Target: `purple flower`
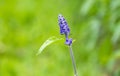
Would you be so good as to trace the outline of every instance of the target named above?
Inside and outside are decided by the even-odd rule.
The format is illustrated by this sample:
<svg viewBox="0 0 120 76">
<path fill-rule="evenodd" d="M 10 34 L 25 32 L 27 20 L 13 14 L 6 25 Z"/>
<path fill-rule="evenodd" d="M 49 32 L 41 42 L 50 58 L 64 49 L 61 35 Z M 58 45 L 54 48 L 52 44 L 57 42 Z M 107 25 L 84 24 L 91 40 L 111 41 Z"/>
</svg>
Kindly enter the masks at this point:
<svg viewBox="0 0 120 76">
<path fill-rule="evenodd" d="M 72 39 L 68 39 L 68 38 L 70 31 L 70 30 L 66 21 L 64 17 L 60 14 L 59 14 L 58 18 L 60 30 L 60 34 L 63 35 L 64 34 L 66 38 L 66 42 L 65 43 L 70 46 L 72 43 Z"/>
<path fill-rule="evenodd" d="M 66 39 L 65 45 L 66 44 L 70 46 L 72 43 L 72 38 L 68 39 Z"/>
<path fill-rule="evenodd" d="M 58 17 L 60 29 L 60 34 L 65 34 L 65 35 L 67 39 L 70 32 L 70 30 L 66 21 L 64 17 L 63 17 L 60 13 Z"/>
</svg>

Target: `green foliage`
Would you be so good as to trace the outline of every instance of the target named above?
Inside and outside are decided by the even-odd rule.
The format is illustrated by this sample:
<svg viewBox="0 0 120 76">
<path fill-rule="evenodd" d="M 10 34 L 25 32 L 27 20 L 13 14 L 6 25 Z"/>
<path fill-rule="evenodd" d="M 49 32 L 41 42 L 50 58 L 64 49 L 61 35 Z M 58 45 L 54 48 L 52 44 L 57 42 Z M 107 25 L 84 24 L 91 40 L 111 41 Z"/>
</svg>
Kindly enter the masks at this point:
<svg viewBox="0 0 120 76">
<path fill-rule="evenodd" d="M 41 45 L 41 48 L 40 46 L 39 50 L 37 54 L 38 56 L 48 45 L 52 44 L 52 43 L 62 39 L 63 38 L 57 38 L 54 36 L 49 38 Z"/>
<path fill-rule="evenodd" d="M 76 40 L 73 44 L 73 50 L 75 57 L 79 76 L 119 76 L 120 72 L 120 55 L 119 57 L 120 51 L 120 0 L 56 0 L 49 0 L 51 1 L 45 0 L 0 0 L 0 76 L 73 76 L 72 64 L 67 46 L 65 46 L 64 41 L 61 40 L 51 45 L 52 42 L 54 42 L 54 39 L 50 40 L 51 41 L 44 45 L 44 41 L 52 36 L 56 36 L 55 40 L 57 40 L 57 38 L 61 38 L 60 34 L 59 33 L 59 29 L 57 17 L 59 13 L 63 14 L 65 17 L 69 25 L 71 30 L 71 35 L 70 33 L 71 38 L 75 39 Z M 36 53 L 42 44 L 43 44 L 44 48 L 41 51 L 45 50 L 43 53 L 37 56 L 36 57 Z M 51 46 L 45 48 L 47 46 L 49 45 Z"/>
</svg>

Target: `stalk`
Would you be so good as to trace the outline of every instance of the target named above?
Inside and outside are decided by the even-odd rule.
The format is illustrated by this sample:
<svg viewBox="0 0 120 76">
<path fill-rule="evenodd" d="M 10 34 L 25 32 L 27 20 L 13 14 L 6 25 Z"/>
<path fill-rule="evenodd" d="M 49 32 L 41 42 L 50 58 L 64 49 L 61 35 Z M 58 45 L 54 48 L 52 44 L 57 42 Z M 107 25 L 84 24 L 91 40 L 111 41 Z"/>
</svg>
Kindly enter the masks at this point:
<svg viewBox="0 0 120 76">
<path fill-rule="evenodd" d="M 78 76 L 77 71 L 76 65 L 73 52 L 72 47 L 72 45 L 69 46 L 70 56 L 72 61 L 74 73 L 74 76 Z"/>
</svg>

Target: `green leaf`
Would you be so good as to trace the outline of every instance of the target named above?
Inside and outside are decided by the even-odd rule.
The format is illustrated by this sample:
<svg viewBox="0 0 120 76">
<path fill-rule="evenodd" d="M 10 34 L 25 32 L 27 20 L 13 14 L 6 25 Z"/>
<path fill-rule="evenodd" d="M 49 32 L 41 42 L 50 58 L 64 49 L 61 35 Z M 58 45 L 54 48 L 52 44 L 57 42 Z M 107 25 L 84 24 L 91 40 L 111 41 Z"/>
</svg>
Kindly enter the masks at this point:
<svg viewBox="0 0 120 76">
<path fill-rule="evenodd" d="M 49 38 L 42 44 L 42 45 L 39 49 L 37 54 L 35 55 L 39 55 L 46 47 L 54 42 L 59 41 L 57 40 L 62 40 L 62 38 L 58 38 L 54 36 L 53 36 Z"/>
<path fill-rule="evenodd" d="M 114 69 L 115 64 L 116 65 L 117 58 L 118 60 L 120 57 L 120 50 L 115 50 L 115 51 L 110 58 L 109 62 L 108 60 L 107 68 L 109 71 L 113 71 Z"/>
</svg>

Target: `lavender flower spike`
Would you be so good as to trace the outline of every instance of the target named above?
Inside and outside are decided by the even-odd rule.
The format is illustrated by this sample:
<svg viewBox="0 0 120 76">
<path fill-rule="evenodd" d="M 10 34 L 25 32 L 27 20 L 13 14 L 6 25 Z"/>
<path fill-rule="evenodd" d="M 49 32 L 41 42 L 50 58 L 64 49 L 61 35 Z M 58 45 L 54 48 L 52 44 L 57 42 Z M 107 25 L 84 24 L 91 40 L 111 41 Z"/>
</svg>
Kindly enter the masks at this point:
<svg viewBox="0 0 120 76">
<path fill-rule="evenodd" d="M 60 29 L 60 34 L 65 34 L 65 35 L 67 39 L 70 32 L 70 30 L 66 21 L 64 17 L 63 17 L 60 13 L 58 17 Z"/>
<path fill-rule="evenodd" d="M 68 39 L 66 39 L 65 45 L 66 44 L 70 46 L 72 43 L 72 38 Z"/>
<path fill-rule="evenodd" d="M 65 44 L 69 45 L 69 47 L 72 43 L 72 39 L 68 39 L 68 38 L 70 31 L 70 30 L 66 21 L 64 17 L 60 14 L 59 14 L 58 18 L 60 30 L 60 34 L 64 35 L 62 34 L 64 34 L 66 38 L 66 40 Z"/>
<path fill-rule="evenodd" d="M 69 46 L 70 50 L 70 54 L 72 61 L 74 72 L 74 76 L 78 76 L 77 73 L 76 65 L 73 53 L 72 48 L 72 38 L 69 39 L 68 37 L 70 32 L 70 28 L 69 28 L 67 23 L 64 17 L 60 14 L 59 13 L 58 19 L 60 30 L 60 34 L 65 35 L 66 39 L 65 44 L 67 44 Z"/>
<path fill-rule="evenodd" d="M 59 14 L 58 18 L 60 30 L 60 34 L 64 35 L 62 34 L 64 34 L 66 38 L 66 40 L 65 45 L 66 43 L 69 47 L 70 49 L 70 55 L 72 60 L 74 72 L 74 76 L 78 76 L 77 73 L 76 65 L 73 53 L 72 48 L 72 38 L 69 39 L 68 37 L 70 32 L 70 30 L 66 21 L 64 17 L 60 14 Z"/>
</svg>

